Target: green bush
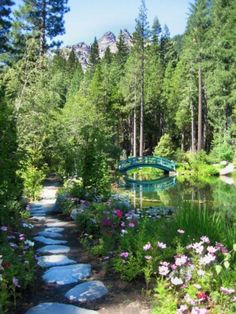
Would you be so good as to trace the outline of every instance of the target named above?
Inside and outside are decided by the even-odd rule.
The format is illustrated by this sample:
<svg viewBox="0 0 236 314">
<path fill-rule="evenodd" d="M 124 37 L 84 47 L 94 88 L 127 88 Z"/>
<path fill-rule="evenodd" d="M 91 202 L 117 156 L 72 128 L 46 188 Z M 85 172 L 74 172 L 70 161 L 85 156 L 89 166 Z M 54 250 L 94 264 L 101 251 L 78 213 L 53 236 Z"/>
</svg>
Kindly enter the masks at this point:
<svg viewBox="0 0 236 314">
<path fill-rule="evenodd" d="M 214 163 L 222 161 L 232 161 L 234 157 L 235 151 L 235 147 L 231 144 L 231 140 L 229 136 L 227 136 L 227 137 L 223 139 L 219 137 L 220 138 L 216 138 L 213 142 L 213 147 L 209 155 L 209 160 Z"/>
<path fill-rule="evenodd" d="M 171 138 L 169 134 L 164 134 L 161 138 L 158 144 L 155 148 L 154 151 L 154 156 L 157 156 L 164 157 L 172 159 L 174 155 L 174 151 L 173 144 Z"/>
<path fill-rule="evenodd" d="M 31 164 L 27 164 L 26 166 L 21 169 L 23 170 L 18 171 L 18 175 L 22 178 L 24 187 L 24 195 L 30 199 L 35 200 L 39 197 L 43 182 L 44 181 L 46 177 L 46 173 L 45 169 L 40 169 L 35 166 Z"/>
</svg>

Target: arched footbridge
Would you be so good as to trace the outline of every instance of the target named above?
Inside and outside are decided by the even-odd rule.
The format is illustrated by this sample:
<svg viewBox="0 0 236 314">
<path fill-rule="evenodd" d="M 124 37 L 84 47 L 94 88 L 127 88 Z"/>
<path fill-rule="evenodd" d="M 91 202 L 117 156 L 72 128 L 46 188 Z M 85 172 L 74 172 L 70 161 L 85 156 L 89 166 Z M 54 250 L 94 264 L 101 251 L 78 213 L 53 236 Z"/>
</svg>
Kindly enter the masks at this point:
<svg viewBox="0 0 236 314">
<path fill-rule="evenodd" d="M 131 157 L 125 160 L 120 161 L 118 165 L 118 170 L 123 173 L 125 173 L 130 170 L 137 168 L 148 167 L 157 168 L 162 170 L 166 173 L 167 173 L 171 172 L 176 170 L 176 165 L 174 161 L 164 158 L 157 156 L 144 156 L 142 157 Z"/>
</svg>

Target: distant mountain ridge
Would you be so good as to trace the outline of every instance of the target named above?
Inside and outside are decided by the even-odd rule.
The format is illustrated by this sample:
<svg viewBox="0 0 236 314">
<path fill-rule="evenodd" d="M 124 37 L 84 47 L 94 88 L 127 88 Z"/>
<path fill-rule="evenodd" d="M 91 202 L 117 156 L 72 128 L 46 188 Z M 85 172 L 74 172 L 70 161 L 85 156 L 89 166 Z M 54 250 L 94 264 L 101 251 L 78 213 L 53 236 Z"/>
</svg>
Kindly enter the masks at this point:
<svg viewBox="0 0 236 314">
<path fill-rule="evenodd" d="M 71 46 L 67 46 L 63 48 L 62 49 L 63 55 L 68 56 L 72 49 L 73 49 L 78 59 L 82 66 L 83 70 L 87 68 L 91 51 L 91 45 L 89 45 L 84 42 L 78 42 L 80 43 Z M 118 52 L 117 51 L 117 46 L 116 46 L 118 38 L 115 36 L 113 32 L 109 31 L 108 31 L 98 40 L 99 52 L 101 59 L 104 55 L 107 48 L 109 47 L 111 52 L 114 53 Z M 129 47 L 130 48 L 132 44 L 132 37 L 126 28 L 122 31 L 124 38 L 124 40 L 128 48 Z"/>
</svg>

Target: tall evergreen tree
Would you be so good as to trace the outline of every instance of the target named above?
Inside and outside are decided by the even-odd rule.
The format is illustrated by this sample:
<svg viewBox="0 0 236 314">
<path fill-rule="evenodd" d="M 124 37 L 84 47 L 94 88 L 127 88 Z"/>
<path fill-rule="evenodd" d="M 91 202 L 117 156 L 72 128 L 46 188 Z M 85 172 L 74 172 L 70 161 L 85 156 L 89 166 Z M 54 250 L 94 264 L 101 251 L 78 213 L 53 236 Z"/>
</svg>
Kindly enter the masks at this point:
<svg viewBox="0 0 236 314">
<path fill-rule="evenodd" d="M 67 6 L 68 0 L 23 0 L 23 4 L 15 13 L 15 33 L 14 37 L 17 39 L 22 38 L 26 41 L 28 37 L 33 37 L 37 38 L 39 46 L 39 53 L 42 57 L 46 53 L 47 49 L 57 46 L 60 46 L 61 42 L 59 41 L 53 41 L 57 36 L 65 33 L 64 20 L 64 14 L 68 12 L 69 8 Z"/>
<path fill-rule="evenodd" d="M 134 49 L 136 53 L 139 60 L 140 72 L 140 128 L 139 151 L 139 156 L 143 156 L 144 146 L 144 113 L 145 91 L 144 81 L 145 69 L 145 46 L 150 36 L 149 26 L 147 18 L 147 10 L 146 5 L 144 0 L 141 1 L 141 6 L 140 6 L 138 18 L 136 20 L 136 26 L 135 31 L 133 35 Z"/>
<path fill-rule="evenodd" d="M 10 18 L 11 10 L 12 5 L 13 7 L 14 2 L 11 0 L 0 0 L 0 54 L 4 53 L 5 52 L 9 49 L 9 33 L 11 26 L 11 16 Z"/>
<path fill-rule="evenodd" d="M 93 68 L 98 64 L 100 60 L 99 53 L 99 48 L 97 38 L 95 37 L 93 44 L 91 46 L 91 51 L 89 59 L 89 65 L 92 69 Z"/>
</svg>

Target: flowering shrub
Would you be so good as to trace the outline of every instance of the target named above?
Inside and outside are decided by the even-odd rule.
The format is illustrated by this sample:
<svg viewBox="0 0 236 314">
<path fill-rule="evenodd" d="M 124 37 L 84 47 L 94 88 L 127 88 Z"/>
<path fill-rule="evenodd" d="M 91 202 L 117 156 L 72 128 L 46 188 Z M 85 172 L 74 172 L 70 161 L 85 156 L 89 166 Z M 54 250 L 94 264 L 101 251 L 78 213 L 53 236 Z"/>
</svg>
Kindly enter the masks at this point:
<svg viewBox="0 0 236 314">
<path fill-rule="evenodd" d="M 163 294 L 160 297 L 160 290 L 164 293 L 160 286 L 165 285 L 167 294 L 171 293 L 176 301 L 177 314 L 183 314 L 232 313 L 236 312 L 236 295 L 235 284 L 236 272 L 235 265 L 230 265 L 230 260 L 232 259 L 233 251 L 236 251 L 236 247 L 230 252 L 220 243 L 211 244 L 208 236 L 202 236 L 199 242 L 195 242 L 188 245 L 184 248 L 178 247 L 177 252 L 171 262 L 167 261 L 160 262 L 158 269 L 158 273 L 163 279 L 158 281 L 156 292 L 159 292 L 156 296 L 157 306 L 160 306 L 159 298 L 163 298 Z"/>
<path fill-rule="evenodd" d="M 27 239 L 28 235 L 28 229 L 32 227 L 29 223 L 23 223 L 21 227 L 21 232 L 15 232 L 11 227 L 5 226 L 0 226 L 0 242 L 1 244 L 0 253 L 0 312 L 3 311 L 3 313 L 8 308 L 10 304 L 16 305 L 16 299 L 20 292 L 24 290 L 29 287 L 32 283 L 34 276 L 34 271 L 35 263 L 34 254 L 33 250 L 34 242 Z"/>
</svg>

